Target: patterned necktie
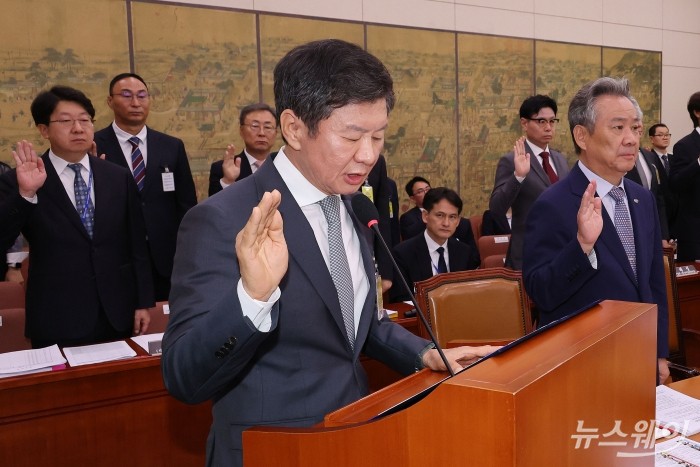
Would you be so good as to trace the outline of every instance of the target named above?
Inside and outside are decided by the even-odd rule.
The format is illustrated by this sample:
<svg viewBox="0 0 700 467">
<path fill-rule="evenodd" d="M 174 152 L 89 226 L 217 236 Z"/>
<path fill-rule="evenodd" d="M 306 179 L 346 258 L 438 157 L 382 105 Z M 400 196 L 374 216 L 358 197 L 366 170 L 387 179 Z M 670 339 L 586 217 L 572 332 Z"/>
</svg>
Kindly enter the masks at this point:
<svg viewBox="0 0 700 467">
<path fill-rule="evenodd" d="M 448 271 L 444 255 L 444 247 L 440 247 L 435 250 L 437 251 L 439 255 L 437 271 L 439 273 L 444 273 L 448 272 Z"/>
<path fill-rule="evenodd" d="M 636 256 L 633 229 L 628 210 L 624 202 L 625 194 L 624 190 L 619 187 L 614 187 L 609 193 L 615 201 L 614 218 L 614 222 L 616 230 L 624 248 L 636 279 L 637 275 L 636 266 Z"/>
<path fill-rule="evenodd" d="M 141 151 L 139 147 L 140 143 L 140 139 L 135 136 L 128 139 L 132 146 L 131 160 L 132 162 L 132 172 L 139 191 L 143 191 L 145 180 L 145 165 Z"/>
<path fill-rule="evenodd" d="M 77 163 L 67 165 L 75 172 L 74 181 L 74 193 L 76 204 L 76 209 L 87 232 L 90 238 L 93 238 L 94 220 L 94 206 L 90 198 L 89 187 L 86 185 L 81 173 L 82 164 Z"/>
<path fill-rule="evenodd" d="M 665 154 L 661 156 L 661 157 L 665 171 L 668 175 L 670 172 L 670 170 L 668 156 L 669 155 Z"/>
<path fill-rule="evenodd" d="M 549 157 L 550 155 L 546 150 L 539 154 L 542 158 L 542 164 L 543 168 L 549 179 L 551 184 L 553 184 L 559 180 L 558 176 L 550 164 Z"/>
<path fill-rule="evenodd" d="M 251 164 L 252 170 L 253 174 L 254 173 L 261 167 L 262 163 L 261 161 L 257 161 L 257 160 Z"/>
<path fill-rule="evenodd" d="M 328 224 L 329 259 L 331 276 L 337 291 L 347 335 L 350 345 L 354 349 L 355 332 L 354 327 L 354 292 L 351 275 L 342 235 L 339 208 L 340 200 L 338 196 L 328 196 L 319 202 Z"/>
</svg>

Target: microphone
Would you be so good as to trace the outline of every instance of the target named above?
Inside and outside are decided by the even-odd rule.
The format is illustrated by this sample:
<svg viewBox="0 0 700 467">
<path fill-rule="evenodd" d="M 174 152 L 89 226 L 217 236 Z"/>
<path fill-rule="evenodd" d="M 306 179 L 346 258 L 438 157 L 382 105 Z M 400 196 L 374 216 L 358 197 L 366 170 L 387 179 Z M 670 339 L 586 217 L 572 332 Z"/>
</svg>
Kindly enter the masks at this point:
<svg viewBox="0 0 700 467">
<path fill-rule="evenodd" d="M 403 286 L 408 293 L 421 320 L 442 360 L 451 376 L 455 375 L 447 359 L 432 330 L 412 291 L 397 264 L 390 249 L 384 240 L 379 230 L 378 223 L 378 211 L 370 199 L 367 196 L 359 194 L 352 197 L 351 202 L 352 209 L 359 220 L 373 231 L 391 260 L 394 268 L 401 280 Z"/>
</svg>

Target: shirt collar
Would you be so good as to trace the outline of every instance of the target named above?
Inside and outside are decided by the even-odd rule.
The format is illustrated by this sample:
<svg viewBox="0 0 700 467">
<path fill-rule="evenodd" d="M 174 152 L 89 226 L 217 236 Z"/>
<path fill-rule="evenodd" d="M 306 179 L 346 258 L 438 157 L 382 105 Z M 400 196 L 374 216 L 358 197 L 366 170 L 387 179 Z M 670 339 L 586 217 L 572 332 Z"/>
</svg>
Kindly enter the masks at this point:
<svg viewBox="0 0 700 467">
<path fill-rule="evenodd" d="M 530 140 L 526 138 L 527 143 L 533 151 L 534 155 L 542 157 L 540 155 L 543 151 L 548 151 L 548 148 L 546 147 L 543 149 L 531 142 Z"/>
<path fill-rule="evenodd" d="M 141 143 L 143 143 L 146 141 L 147 133 L 147 127 L 145 124 L 138 134 L 133 135 L 125 131 L 118 127 L 115 121 L 112 123 L 112 127 L 118 140 L 122 143 L 126 143 L 131 137 L 136 136 L 140 139 Z"/>
<path fill-rule="evenodd" d="M 447 241 L 445 241 L 442 245 L 437 243 L 432 239 L 428 233 L 427 228 L 424 231 L 424 237 L 426 241 L 428 248 L 430 252 L 437 250 L 437 248 L 442 247 L 446 250 L 447 250 Z"/>
<path fill-rule="evenodd" d="M 606 196 L 615 186 L 610 183 L 593 172 L 588 168 L 584 164 L 580 159 L 577 163 L 586 177 L 589 181 L 596 180 L 596 191 L 598 195 L 602 198 Z M 624 177 L 622 177 L 619 187 L 624 190 Z"/>
<path fill-rule="evenodd" d="M 59 174 L 63 172 L 70 163 L 64 159 L 58 156 L 49 148 L 49 158 L 57 173 Z M 89 172 L 91 169 L 89 159 L 90 156 L 87 154 L 78 162 Z"/>
<path fill-rule="evenodd" d="M 274 164 L 285 184 L 299 206 L 302 207 L 314 204 L 325 198 L 327 195 L 321 191 L 308 181 L 298 169 L 293 165 L 284 152 L 284 147 L 282 147 L 273 161 Z"/>
</svg>

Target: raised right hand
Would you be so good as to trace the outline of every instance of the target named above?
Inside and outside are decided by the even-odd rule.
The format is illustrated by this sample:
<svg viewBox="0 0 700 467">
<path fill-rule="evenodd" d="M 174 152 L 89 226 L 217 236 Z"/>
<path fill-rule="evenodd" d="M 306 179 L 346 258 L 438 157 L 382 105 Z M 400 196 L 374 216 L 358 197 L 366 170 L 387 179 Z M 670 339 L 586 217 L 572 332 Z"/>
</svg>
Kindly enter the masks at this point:
<svg viewBox="0 0 700 467">
<path fill-rule="evenodd" d="M 584 192 L 579 210 L 577 214 L 577 222 L 578 228 L 577 235 L 577 239 L 584 253 L 589 254 L 602 231 L 603 226 L 602 209 L 602 201 L 599 197 L 595 197 L 596 187 L 596 181 L 591 181 Z"/>
<path fill-rule="evenodd" d="M 525 136 L 521 136 L 515 143 L 514 148 L 514 158 L 515 176 L 523 178 L 526 177 L 530 170 L 530 154 L 526 152 L 525 145 Z"/>
<path fill-rule="evenodd" d="M 288 251 L 283 232 L 283 223 L 281 215 L 277 209 L 281 201 L 281 194 L 276 189 L 271 192 L 265 192 L 258 205 L 254 207 L 250 217 L 243 229 L 236 236 L 235 248 L 238 259 L 243 288 L 251 298 L 262 301 L 266 301 L 279 285 L 288 268 Z"/>
<path fill-rule="evenodd" d="M 38 189 L 42 187 L 46 180 L 47 176 L 43 160 L 34 151 L 32 143 L 24 140 L 18 142 L 16 148 L 12 153 L 16 163 L 16 173 L 20 196 L 31 198 L 35 196 Z"/>
<path fill-rule="evenodd" d="M 240 172 L 241 158 L 235 158 L 235 147 L 233 144 L 229 144 L 224 155 L 222 168 L 223 170 L 223 181 L 228 185 L 232 184 L 238 179 Z"/>
</svg>

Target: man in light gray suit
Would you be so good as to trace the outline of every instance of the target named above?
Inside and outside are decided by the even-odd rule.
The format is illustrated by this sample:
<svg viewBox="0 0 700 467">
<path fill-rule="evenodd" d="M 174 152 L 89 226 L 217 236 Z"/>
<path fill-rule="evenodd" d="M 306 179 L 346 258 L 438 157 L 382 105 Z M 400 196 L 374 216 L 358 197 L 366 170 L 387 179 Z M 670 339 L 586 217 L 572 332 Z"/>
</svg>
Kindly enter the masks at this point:
<svg viewBox="0 0 700 467">
<path fill-rule="evenodd" d="M 163 340 L 162 371 L 169 393 L 189 404 L 213 400 L 213 422 L 207 445 L 207 465 L 239 466 L 254 453 L 243 452 L 241 432 L 252 425 L 281 426 L 311 426 L 321 421 L 326 414 L 368 394 L 367 378 L 359 358 L 361 352 L 381 361 L 405 375 L 425 366 L 437 370 L 446 369 L 432 345 L 387 319 L 378 319 L 376 281 L 368 236 L 372 232 L 357 220 L 348 200 L 357 193 L 380 154 L 394 98 L 392 79 L 382 62 L 359 47 L 340 40 L 324 40 L 302 45 L 289 52 L 274 68 L 274 89 L 279 125 L 286 144 L 272 162 L 265 163 L 258 171 L 188 211 L 179 232 L 170 299 L 171 318 Z M 489 346 L 473 348 L 465 347 L 445 350 L 451 368 L 458 369 L 461 363 L 494 350 Z"/>
<path fill-rule="evenodd" d="M 568 174 L 569 168 L 565 157 L 560 153 L 550 150 L 549 145 L 554 135 L 554 129 L 559 120 L 556 116 L 557 112 L 557 104 L 551 97 L 542 95 L 534 95 L 524 100 L 520 108 L 520 122 L 525 135 L 517 141 L 515 145 L 524 145 L 525 152 L 513 151 L 500 158 L 496 171 L 494 187 L 490 199 L 489 208 L 494 214 L 504 216 L 512 208 L 512 228 L 511 239 L 506 259 L 506 266 L 518 270 L 522 270 L 523 242 L 526 219 L 532 205 L 542 192 L 554 183 Z M 515 157 L 515 152 L 521 155 Z"/>
</svg>

